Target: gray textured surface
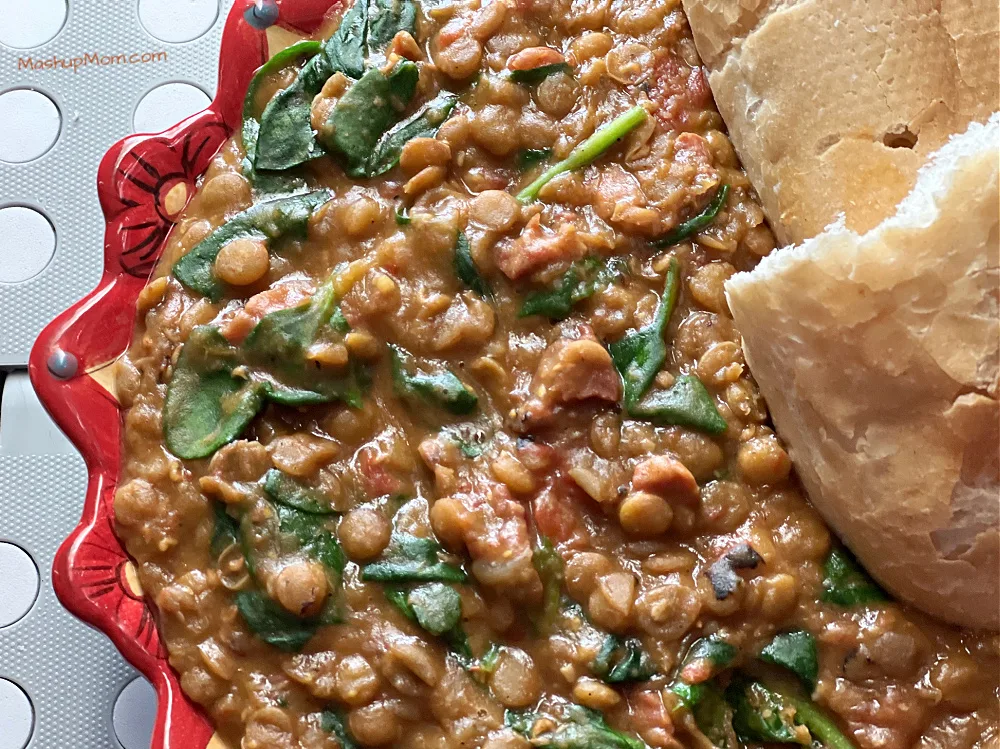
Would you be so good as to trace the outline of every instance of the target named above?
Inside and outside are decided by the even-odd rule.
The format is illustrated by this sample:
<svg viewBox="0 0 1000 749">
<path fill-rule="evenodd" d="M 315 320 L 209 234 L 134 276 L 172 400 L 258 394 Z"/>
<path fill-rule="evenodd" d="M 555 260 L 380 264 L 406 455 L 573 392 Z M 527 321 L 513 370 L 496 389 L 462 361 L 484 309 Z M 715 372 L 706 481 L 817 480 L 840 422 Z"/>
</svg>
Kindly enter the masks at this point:
<svg viewBox="0 0 1000 749">
<path fill-rule="evenodd" d="M 19 394 L 9 378 L 5 386 L 4 414 L 0 424 L 0 540 L 14 543 L 30 553 L 40 571 L 41 585 L 36 603 L 21 620 L 0 630 L 0 676 L 20 685 L 32 701 L 36 721 L 28 749 L 92 749 L 117 748 L 111 717 L 115 699 L 125 685 L 135 677 L 135 671 L 124 661 L 107 638 L 71 616 L 58 602 L 51 585 L 52 560 L 58 546 L 78 522 L 88 479 L 83 461 L 30 398 L 11 403 Z M 10 454 L 19 448 L 22 454 Z M 41 449 L 51 454 L 38 454 Z"/>
<path fill-rule="evenodd" d="M 96 174 L 100 159 L 113 143 L 131 132 L 134 109 L 143 95 L 159 84 L 174 81 L 193 83 L 214 97 L 220 33 L 233 0 L 221 0 L 221 10 L 210 32 L 191 42 L 171 45 L 149 35 L 139 22 L 137 0 L 71 0 L 66 25 L 51 41 L 31 50 L 15 50 L 0 45 L 0 92 L 16 88 L 35 88 L 53 99 L 62 114 L 62 130 L 54 147 L 37 160 L 24 164 L 0 163 L 0 206 L 23 205 L 42 211 L 56 227 L 57 245 L 53 259 L 40 274 L 20 284 L 0 284 L 0 366 L 25 366 L 33 340 L 48 321 L 93 288 L 101 275 L 104 224 L 96 194 Z M 167 60 L 147 64 L 102 66 L 89 64 L 77 69 L 24 70 L 18 59 L 72 58 L 97 52 L 102 55 L 167 51 Z"/>
<path fill-rule="evenodd" d="M 25 164 L 0 163 L 0 207 L 23 204 L 41 211 L 55 226 L 58 244 L 52 262 L 37 276 L 21 284 L 0 285 L 0 367 L 24 366 L 35 337 L 46 323 L 97 285 L 102 266 L 104 221 L 97 198 L 96 177 L 99 160 L 116 141 L 130 133 L 136 104 L 154 86 L 175 81 L 192 83 L 214 97 L 220 34 L 233 0 L 224 0 L 211 31 L 191 42 L 173 45 L 153 38 L 138 22 L 138 0 L 70 0 L 67 22 L 50 42 L 28 51 L 0 47 L 0 93 L 15 88 L 35 88 L 52 98 L 62 114 L 62 128 L 55 146 L 39 159 Z M 35 727 L 27 749 L 120 749 L 112 721 L 114 702 L 136 675 L 105 636 L 72 617 L 59 603 L 51 586 L 52 555 L 80 519 L 87 478 L 83 461 L 26 390 L 25 376 L 19 373 L 2 383 L 5 395 L 0 426 L 0 541 L 12 542 L 28 551 L 38 566 L 42 580 L 37 601 L 25 617 L 0 631 L 0 676 L 18 684 L 28 693 L 35 711 Z M 167 51 L 167 61 L 143 65 L 87 66 L 77 70 L 19 70 L 18 59 L 71 58 L 96 52 L 106 54 Z M 5 729 L 0 713 L 0 740 Z"/>
</svg>

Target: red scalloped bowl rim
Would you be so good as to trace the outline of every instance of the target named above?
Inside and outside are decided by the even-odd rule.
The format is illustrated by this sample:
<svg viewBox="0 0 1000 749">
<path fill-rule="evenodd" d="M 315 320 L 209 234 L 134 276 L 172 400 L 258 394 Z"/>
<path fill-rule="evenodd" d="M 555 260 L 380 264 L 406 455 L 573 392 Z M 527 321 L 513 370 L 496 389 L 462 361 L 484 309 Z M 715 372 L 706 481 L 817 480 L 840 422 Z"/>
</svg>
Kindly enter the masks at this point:
<svg viewBox="0 0 1000 749">
<path fill-rule="evenodd" d="M 267 35 L 245 19 L 255 0 L 236 0 L 222 34 L 217 96 L 208 108 L 160 134 L 129 136 L 112 146 L 100 163 L 97 180 L 98 194 L 106 221 L 103 275 L 96 289 L 48 324 L 35 342 L 29 360 L 29 375 L 41 402 L 83 456 L 89 474 L 81 521 L 57 551 L 52 570 L 53 587 L 62 604 L 79 618 L 106 633 L 127 660 L 154 684 L 159 699 L 151 749 L 222 749 L 206 714 L 183 694 L 158 633 L 152 609 L 140 590 L 132 563 L 114 532 L 113 497 L 120 470 L 122 411 L 102 372 L 126 350 L 133 332 L 137 300 L 198 180 L 223 144 L 239 126 L 244 95 L 253 73 L 267 58 Z M 304 33 L 314 32 L 340 0 L 277 0 L 280 26 Z M 59 353 L 76 367 L 72 376 L 57 377 L 48 366 Z"/>
</svg>

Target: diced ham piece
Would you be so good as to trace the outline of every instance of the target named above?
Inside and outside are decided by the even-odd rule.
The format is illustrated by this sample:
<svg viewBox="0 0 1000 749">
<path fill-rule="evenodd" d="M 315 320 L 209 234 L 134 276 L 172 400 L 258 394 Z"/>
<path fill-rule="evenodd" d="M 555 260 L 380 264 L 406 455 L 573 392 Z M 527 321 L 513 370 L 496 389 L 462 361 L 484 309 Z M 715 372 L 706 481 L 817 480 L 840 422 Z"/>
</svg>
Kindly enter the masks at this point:
<svg viewBox="0 0 1000 749">
<path fill-rule="evenodd" d="M 516 280 L 555 262 L 577 260 L 585 254 L 586 246 L 574 225 L 563 222 L 555 231 L 541 225 L 540 213 L 528 221 L 519 237 L 513 241 L 501 242 L 495 247 L 495 263 L 509 279 Z"/>
<path fill-rule="evenodd" d="M 232 317 L 222 323 L 220 332 L 229 342 L 235 345 L 242 343 L 260 320 L 266 315 L 277 310 L 295 307 L 309 298 L 315 289 L 311 281 L 304 280 L 295 280 L 275 286 L 250 298 L 242 309 L 238 310 Z"/>
<path fill-rule="evenodd" d="M 522 601 L 538 601 L 543 586 L 532 562 L 532 548 L 529 538 L 525 507 L 513 498 L 506 486 L 490 479 L 477 476 L 474 481 L 464 481 L 456 493 L 435 502 L 431 509 L 431 520 L 435 533 L 450 547 L 464 546 L 472 559 L 472 573 L 480 583 L 500 590 Z"/>
<path fill-rule="evenodd" d="M 665 706 L 660 692 L 652 690 L 643 690 L 632 694 L 629 701 L 633 728 L 649 746 L 658 748 L 675 747 L 680 747 L 679 743 L 674 737 L 674 727 L 668 711 Z"/>
<path fill-rule="evenodd" d="M 507 61 L 507 68 L 512 71 L 533 70 L 537 68 L 566 62 L 563 54 L 555 49 L 547 47 L 529 47 L 510 56 Z"/>
<path fill-rule="evenodd" d="M 692 189 L 694 194 L 701 195 L 713 191 L 720 182 L 720 175 L 713 165 L 714 158 L 707 140 L 701 136 L 693 133 L 682 133 L 676 137 L 674 145 L 674 156 L 671 168 L 671 174 L 683 179 Z"/>
<path fill-rule="evenodd" d="M 594 399 L 617 403 L 621 395 L 621 380 L 609 353 L 597 340 L 589 326 L 581 326 L 576 330 L 577 338 L 564 337 L 549 345 L 542 356 L 533 378 L 531 388 L 532 396 L 518 411 L 526 427 L 541 426 L 549 422 L 558 405 Z"/>
<path fill-rule="evenodd" d="M 624 230 L 652 236 L 662 233 L 660 214 L 648 206 L 648 201 L 636 177 L 625 170 L 618 164 L 612 164 L 602 171 L 595 193 L 595 210 L 600 217 Z"/>
<path fill-rule="evenodd" d="M 687 504 L 697 503 L 700 494 L 697 482 L 693 475 L 680 460 L 668 455 L 654 455 L 638 463 L 633 470 L 632 489 L 639 491 L 646 491 Z"/>
<path fill-rule="evenodd" d="M 698 123 L 691 121 L 692 115 L 700 117 L 703 111 L 712 106 L 711 90 L 708 84 L 704 68 L 700 66 L 692 68 L 676 55 L 664 55 L 656 66 L 650 92 L 651 98 L 660 105 L 656 113 L 657 118 L 672 130 L 683 130 L 691 128 Z"/>
</svg>

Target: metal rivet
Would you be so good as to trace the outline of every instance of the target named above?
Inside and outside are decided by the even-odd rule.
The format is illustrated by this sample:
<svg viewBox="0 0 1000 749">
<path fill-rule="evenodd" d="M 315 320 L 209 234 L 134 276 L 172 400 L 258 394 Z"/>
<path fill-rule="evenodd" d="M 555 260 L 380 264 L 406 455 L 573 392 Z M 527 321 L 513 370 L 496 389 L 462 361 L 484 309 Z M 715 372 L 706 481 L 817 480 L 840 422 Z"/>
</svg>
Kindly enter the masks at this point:
<svg viewBox="0 0 1000 749">
<path fill-rule="evenodd" d="M 58 348 L 53 350 L 48 359 L 47 366 L 50 373 L 55 377 L 61 379 L 68 379 L 72 377 L 76 374 L 78 367 L 78 359 L 73 355 Z"/>
<path fill-rule="evenodd" d="M 279 14 L 278 8 L 275 0 L 255 0 L 254 5 L 247 9 L 244 14 L 244 19 L 253 27 L 259 30 L 264 30 L 273 25 L 277 22 Z"/>
</svg>

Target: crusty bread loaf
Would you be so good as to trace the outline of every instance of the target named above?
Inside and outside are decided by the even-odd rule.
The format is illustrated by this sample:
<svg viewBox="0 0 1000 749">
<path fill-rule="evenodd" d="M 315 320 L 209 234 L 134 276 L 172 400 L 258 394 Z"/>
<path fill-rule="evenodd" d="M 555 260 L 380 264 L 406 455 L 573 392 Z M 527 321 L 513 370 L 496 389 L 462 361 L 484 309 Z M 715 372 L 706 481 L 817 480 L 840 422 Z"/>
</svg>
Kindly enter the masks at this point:
<svg viewBox="0 0 1000 749">
<path fill-rule="evenodd" d="M 784 244 L 815 236 L 844 212 L 848 228 L 863 233 L 890 215 L 913 186 L 918 168 L 954 133 L 964 131 L 970 121 L 984 122 L 999 106 L 998 46 L 1000 11 L 996 0 L 710 0 L 683 0 L 699 53 L 710 71 L 709 82 L 741 160 L 760 196 L 775 233 Z"/>
<path fill-rule="evenodd" d="M 1000 116 L 994 115 L 986 125 L 975 124 L 944 146 L 920 172 L 913 192 L 901 203 L 896 214 L 862 236 L 840 224 L 798 246 L 782 249 L 764 259 L 754 271 L 736 275 L 726 284 L 729 303 L 744 340 L 746 356 L 812 501 L 875 577 L 899 597 L 946 620 L 968 626 L 997 628 L 1000 623 L 1000 410 L 998 406 L 1000 211 L 998 172 L 1000 168 Z"/>
</svg>

